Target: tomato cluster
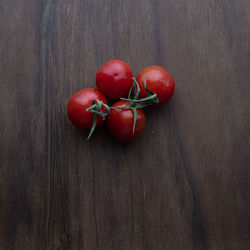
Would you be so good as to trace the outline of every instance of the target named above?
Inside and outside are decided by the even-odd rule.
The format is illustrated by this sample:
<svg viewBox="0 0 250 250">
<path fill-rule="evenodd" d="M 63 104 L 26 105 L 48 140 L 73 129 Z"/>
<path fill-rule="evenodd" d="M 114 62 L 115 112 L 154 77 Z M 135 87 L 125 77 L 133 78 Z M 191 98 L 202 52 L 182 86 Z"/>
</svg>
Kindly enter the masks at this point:
<svg viewBox="0 0 250 250">
<path fill-rule="evenodd" d="M 90 129 L 89 139 L 95 128 L 99 127 L 104 122 L 107 116 L 107 126 L 110 133 L 114 138 L 121 142 L 128 142 L 138 137 L 145 127 L 146 121 L 146 117 L 144 113 L 143 108 L 150 105 L 160 105 L 166 103 L 173 95 L 175 87 L 175 82 L 172 76 L 166 70 L 159 66 L 151 66 L 144 69 L 140 72 L 137 78 L 133 78 L 133 73 L 129 65 L 122 61 L 118 60 L 111 60 L 103 65 L 98 71 L 96 75 L 96 83 L 97 89 L 91 88 L 84 89 L 74 94 L 68 102 L 67 108 L 70 121 L 76 126 L 83 129 Z M 110 108 L 106 98 L 116 101 Z"/>
</svg>

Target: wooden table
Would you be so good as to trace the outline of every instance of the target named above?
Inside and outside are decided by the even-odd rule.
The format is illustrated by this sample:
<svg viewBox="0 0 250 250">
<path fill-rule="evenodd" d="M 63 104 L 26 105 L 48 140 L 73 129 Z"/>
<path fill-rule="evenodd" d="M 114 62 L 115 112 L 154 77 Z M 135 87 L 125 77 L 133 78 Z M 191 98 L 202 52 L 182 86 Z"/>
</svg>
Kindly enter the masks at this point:
<svg viewBox="0 0 250 250">
<path fill-rule="evenodd" d="M 47 249 L 96 250 L 190 250 L 246 250 L 250 248 L 250 1 L 244 0 L 90 0 L 0 0 L 0 7 L 0 224 L 0 250 L 43 250 Z M 144 67 L 151 65 L 161 65 L 173 75 L 176 81 L 176 90 L 173 100 L 159 108 L 153 107 L 146 109 L 147 123 L 145 131 L 137 140 L 128 144 L 119 144 L 109 136 L 106 126 L 97 130 L 90 142 L 86 141 L 87 132 L 75 128 L 68 120 L 66 112 L 66 102 L 74 92 L 86 87 L 95 87 L 95 73 L 102 64 L 113 58 L 123 60 L 130 64 L 136 76 Z"/>
</svg>

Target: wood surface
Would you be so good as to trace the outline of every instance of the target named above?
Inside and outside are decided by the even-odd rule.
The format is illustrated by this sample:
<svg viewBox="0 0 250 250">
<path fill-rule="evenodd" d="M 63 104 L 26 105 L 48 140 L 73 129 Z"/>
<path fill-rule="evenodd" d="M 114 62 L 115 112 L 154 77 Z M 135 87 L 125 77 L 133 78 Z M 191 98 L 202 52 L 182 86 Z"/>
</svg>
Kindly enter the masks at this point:
<svg viewBox="0 0 250 250">
<path fill-rule="evenodd" d="M 250 248 L 250 0 L 44 0 L 0 0 L 0 246 L 0 250 L 113 250 L 246 250 Z M 174 97 L 168 104 L 158 108 L 152 107 L 146 110 L 147 124 L 143 134 L 134 142 L 127 144 L 118 143 L 110 137 L 105 126 L 96 132 L 90 142 L 86 142 L 88 132 L 77 129 L 69 122 L 66 112 L 66 102 L 74 92 L 86 87 L 95 87 L 95 74 L 100 65 L 111 59 L 121 59 L 130 64 L 136 76 L 145 66 L 159 65 L 167 69 L 176 79 L 176 91 Z"/>
</svg>

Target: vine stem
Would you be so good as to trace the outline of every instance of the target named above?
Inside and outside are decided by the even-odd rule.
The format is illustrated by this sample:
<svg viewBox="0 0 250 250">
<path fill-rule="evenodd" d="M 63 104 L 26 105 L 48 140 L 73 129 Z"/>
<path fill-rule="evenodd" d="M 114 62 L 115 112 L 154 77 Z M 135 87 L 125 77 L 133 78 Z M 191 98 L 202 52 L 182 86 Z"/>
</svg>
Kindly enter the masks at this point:
<svg viewBox="0 0 250 250">
<path fill-rule="evenodd" d="M 96 127 L 97 121 L 97 116 L 99 115 L 103 117 L 103 119 L 110 114 L 111 109 L 120 109 L 118 110 L 131 109 L 133 112 L 134 117 L 133 122 L 133 133 L 134 135 L 136 125 L 137 117 L 137 109 L 146 107 L 147 106 L 153 105 L 159 102 L 158 97 L 157 99 L 157 94 L 147 89 L 146 79 L 144 85 L 145 89 L 148 94 L 148 96 L 144 98 L 139 99 L 140 90 L 140 86 L 135 78 L 133 78 L 134 81 L 128 95 L 128 98 L 119 98 L 122 100 L 130 102 L 127 106 L 123 107 L 110 107 L 106 104 L 99 100 L 94 100 L 91 105 L 88 109 L 85 110 L 88 112 L 92 112 L 93 118 L 93 124 L 88 136 L 87 140 L 89 140 L 93 133 Z M 107 112 L 102 112 L 102 107 L 106 107 L 105 108 Z"/>
<path fill-rule="evenodd" d="M 133 133 L 134 135 L 136 125 L 137 117 L 137 109 L 147 107 L 145 106 L 153 105 L 159 102 L 158 97 L 157 99 L 157 94 L 149 90 L 148 90 L 146 82 L 146 80 L 145 79 L 144 85 L 145 89 L 148 94 L 148 96 L 144 98 L 138 99 L 139 97 L 140 91 L 140 87 L 136 79 L 134 77 L 133 79 L 134 81 L 132 86 L 129 92 L 128 98 L 119 98 L 122 100 L 130 102 L 128 103 L 130 104 L 126 106 L 121 108 L 117 107 L 112 107 L 110 108 L 117 109 L 121 109 L 119 110 L 128 109 L 132 109 L 134 115 L 133 128 Z M 134 96 L 132 99 L 132 92 L 134 92 Z"/>
<path fill-rule="evenodd" d="M 97 99 L 93 101 L 91 105 L 88 109 L 85 110 L 88 112 L 92 112 L 93 118 L 93 124 L 89 133 L 87 140 L 89 140 L 93 133 L 96 127 L 97 121 L 97 116 L 99 115 L 103 117 L 103 121 L 105 118 L 105 117 L 109 115 L 110 111 L 110 107 L 108 105 Z M 102 106 L 104 106 L 105 107 L 107 112 L 106 113 L 102 111 Z"/>
</svg>

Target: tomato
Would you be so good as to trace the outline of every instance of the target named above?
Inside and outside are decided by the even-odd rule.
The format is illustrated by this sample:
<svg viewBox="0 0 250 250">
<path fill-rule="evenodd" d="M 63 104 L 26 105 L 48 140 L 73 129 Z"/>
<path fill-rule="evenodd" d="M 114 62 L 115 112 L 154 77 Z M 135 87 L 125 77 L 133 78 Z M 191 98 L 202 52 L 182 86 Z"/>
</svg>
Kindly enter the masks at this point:
<svg viewBox="0 0 250 250">
<path fill-rule="evenodd" d="M 99 91 L 97 89 L 91 88 L 86 88 L 74 94 L 70 99 L 67 106 L 68 116 L 71 122 L 76 126 L 83 129 L 91 129 L 93 122 L 94 119 L 92 114 L 90 111 L 86 111 L 86 109 L 90 107 L 92 103 L 96 99 L 101 101 L 105 104 L 107 104 L 107 100 L 105 96 Z M 99 127 L 104 121 L 103 117 L 99 115 L 97 115 L 97 120 L 96 127 Z M 102 107 L 102 111 L 105 112 L 105 107 Z"/>
<path fill-rule="evenodd" d="M 146 122 L 146 117 L 144 113 L 143 109 L 137 109 L 137 116 L 134 134 L 133 135 L 134 113 L 132 109 L 125 109 L 121 110 L 117 109 L 113 109 L 111 108 L 111 111 L 107 119 L 107 122 L 108 128 L 112 136 L 116 139 L 121 142 L 128 142 L 138 137 L 143 130 L 145 126 Z M 124 107 L 127 106 L 130 102 L 121 100 L 117 102 L 111 107 Z"/>
<path fill-rule="evenodd" d="M 116 100 L 122 97 L 127 97 L 128 94 L 131 87 L 133 83 L 133 74 L 131 69 L 128 64 L 122 61 L 118 60 L 111 60 L 103 65 L 98 71 L 96 75 L 96 85 L 99 90 L 108 98 L 113 99 L 111 100 Z"/>
<path fill-rule="evenodd" d="M 144 87 L 144 83 L 146 79 L 147 88 L 151 91 L 156 93 L 159 101 L 160 102 L 155 105 L 160 105 L 166 103 L 173 95 L 175 88 L 175 82 L 172 76 L 166 70 L 159 66 L 151 66 L 146 68 L 141 71 L 137 78 L 137 80 L 141 89 L 140 96 L 141 98 L 145 97 L 149 96 L 148 95 Z"/>
</svg>

